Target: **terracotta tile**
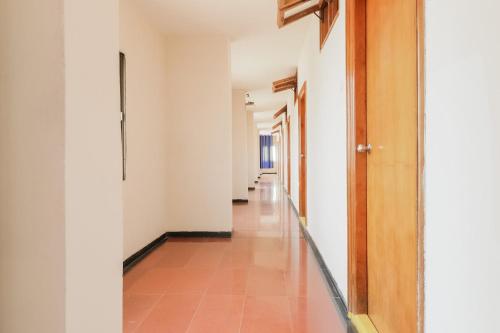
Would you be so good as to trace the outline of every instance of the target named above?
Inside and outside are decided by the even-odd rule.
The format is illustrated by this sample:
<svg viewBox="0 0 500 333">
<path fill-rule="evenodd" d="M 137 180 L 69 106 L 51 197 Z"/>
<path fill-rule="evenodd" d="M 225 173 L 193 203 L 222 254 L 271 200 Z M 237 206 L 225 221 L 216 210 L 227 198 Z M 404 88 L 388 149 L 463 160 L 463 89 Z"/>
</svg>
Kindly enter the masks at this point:
<svg viewBox="0 0 500 333">
<path fill-rule="evenodd" d="M 167 246 L 163 249 L 163 253 L 162 258 L 159 259 L 157 265 L 158 267 L 173 268 L 181 268 L 186 266 L 191 259 L 196 253 L 196 249 L 194 247 L 187 245 L 189 246 L 175 246 L 167 247 Z"/>
<path fill-rule="evenodd" d="M 290 298 L 290 306 L 292 321 L 292 329 L 294 333 L 307 333 L 311 332 L 318 333 L 346 333 L 347 329 L 345 324 L 331 300 L 322 300 L 306 298 Z"/>
<path fill-rule="evenodd" d="M 198 242 L 191 240 L 187 239 L 183 239 L 171 238 L 164 245 L 161 249 L 167 252 L 174 251 L 196 251 L 196 246 Z"/>
<path fill-rule="evenodd" d="M 265 237 L 274 238 L 283 237 L 284 235 L 282 230 L 268 230 L 257 228 L 255 229 L 257 230 L 244 230 L 246 229 L 241 230 L 237 230 L 233 232 L 233 237 L 236 238 L 242 238 L 261 237 Z"/>
<path fill-rule="evenodd" d="M 232 295 L 228 296 L 224 295 L 208 295 L 203 298 L 199 307 L 195 315 L 188 331 L 190 333 L 236 333 L 240 331 L 245 297 Z"/>
<path fill-rule="evenodd" d="M 140 278 L 144 275 L 146 271 L 142 269 L 138 269 L 137 267 L 134 267 L 126 273 L 123 277 L 123 288 L 124 292 L 128 291 L 138 280 Z"/>
<path fill-rule="evenodd" d="M 300 232 L 299 222 L 275 176 L 263 176 L 255 191 L 250 192 L 248 205 L 233 206 L 233 239 L 199 238 L 174 238 L 170 239 L 124 276 L 124 332 L 139 332 L 143 333 L 168 332 L 245 332 L 271 333 L 291 332 L 300 333 L 347 332 L 343 321 L 331 299 L 319 266 L 310 248 Z"/>
<path fill-rule="evenodd" d="M 250 238 L 237 238 L 233 237 L 227 249 L 227 251 L 234 252 L 244 252 L 248 253 L 251 251 L 252 247 L 252 239 Z"/>
<path fill-rule="evenodd" d="M 164 293 L 167 289 L 168 286 L 172 283 L 173 275 L 172 276 L 173 271 L 169 269 L 153 269 L 148 271 L 140 277 L 136 281 L 129 290 L 132 293 Z"/>
<path fill-rule="evenodd" d="M 253 254 L 253 258 L 252 265 L 253 267 L 285 270 L 289 266 L 288 263 L 289 257 L 284 253 L 276 251 L 254 251 Z"/>
<path fill-rule="evenodd" d="M 162 296 L 158 294 L 125 294 L 123 302 L 123 333 L 131 333 L 135 331 L 144 320 L 158 302 Z"/>
<path fill-rule="evenodd" d="M 247 268 L 251 266 L 253 262 L 253 258 L 251 253 L 243 251 L 244 252 L 234 252 L 230 251 L 232 252 L 226 252 L 221 262 L 220 267 L 223 268 Z"/>
<path fill-rule="evenodd" d="M 190 259 L 186 266 L 188 268 L 217 268 L 220 264 L 224 255 L 224 251 L 223 248 L 218 249 L 216 248 L 212 248 L 208 247 L 208 248 L 200 250 Z"/>
<path fill-rule="evenodd" d="M 247 294 L 254 296 L 256 295 L 271 296 L 281 296 L 286 295 L 286 289 L 283 271 L 276 269 L 253 268 L 248 271 Z"/>
<path fill-rule="evenodd" d="M 327 287 L 321 275 L 322 273 L 317 269 L 310 269 L 312 270 L 286 271 L 284 275 L 287 293 L 290 296 L 311 297 L 318 298 L 318 295 L 323 294 L 328 297 L 328 292 Z"/>
<path fill-rule="evenodd" d="M 229 238 L 209 238 L 208 241 L 197 244 L 197 248 L 198 252 L 210 252 L 214 251 L 216 252 L 220 251 L 224 251 L 229 248 L 231 243 L 231 239 Z"/>
<path fill-rule="evenodd" d="M 166 293 L 170 294 L 189 293 L 201 293 L 205 292 L 212 281 L 214 276 L 215 271 L 211 269 L 187 268 L 183 269 L 171 269 L 171 282 L 166 289 Z"/>
<path fill-rule="evenodd" d="M 201 294 L 179 294 L 177 295 L 167 295 L 163 296 L 159 303 L 141 325 L 137 331 L 139 333 L 182 333 L 186 332 L 190 324 L 194 314 L 201 300 Z"/>
<path fill-rule="evenodd" d="M 243 320 L 241 329 L 241 333 L 287 333 L 291 332 L 291 320 L 288 297 L 274 296 L 276 297 L 269 296 L 265 297 L 261 296 L 256 297 L 248 296 L 246 300 L 243 315 Z"/>
<path fill-rule="evenodd" d="M 217 271 L 208 289 L 208 294 L 233 295 L 244 295 L 246 292 L 247 280 L 247 276 L 248 272 L 244 269 L 222 269 Z"/>
<path fill-rule="evenodd" d="M 273 252 L 277 252 L 283 249 L 284 245 L 284 242 L 282 238 L 266 238 L 262 237 L 264 238 L 252 238 L 252 249 L 255 251 Z"/>
<path fill-rule="evenodd" d="M 140 262 L 135 265 L 132 269 L 139 270 L 144 272 L 156 267 L 156 266 L 158 262 L 162 257 L 162 253 L 155 251 L 151 253 L 150 253 L 143 258 Z"/>
</svg>

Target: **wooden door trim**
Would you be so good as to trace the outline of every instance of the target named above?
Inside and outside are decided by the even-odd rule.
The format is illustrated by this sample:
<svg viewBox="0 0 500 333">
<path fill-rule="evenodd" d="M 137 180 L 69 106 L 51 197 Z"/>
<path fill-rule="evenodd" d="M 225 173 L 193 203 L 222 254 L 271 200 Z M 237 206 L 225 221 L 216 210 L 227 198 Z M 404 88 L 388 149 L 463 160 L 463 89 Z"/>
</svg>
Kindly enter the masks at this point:
<svg viewBox="0 0 500 333">
<path fill-rule="evenodd" d="M 366 154 L 356 154 L 356 143 L 366 143 L 366 93 L 366 0 L 347 0 L 346 13 L 346 70 L 347 90 L 347 181 L 348 215 L 348 301 L 349 311 L 353 314 L 368 314 L 367 237 L 366 176 L 367 169 Z M 416 0 L 417 10 L 417 58 L 418 74 L 417 88 L 418 108 L 417 131 L 418 158 L 417 181 L 417 259 L 417 332 L 422 333 L 424 329 L 424 305 L 425 301 L 424 286 L 424 182 L 424 168 L 425 164 L 424 155 L 425 116 L 424 103 L 425 98 L 424 45 L 425 22 L 424 17 L 424 0 Z"/>
<path fill-rule="evenodd" d="M 417 63 L 418 67 L 417 78 L 418 81 L 417 86 L 417 110 L 418 114 L 417 125 L 418 127 L 417 132 L 418 136 L 417 141 L 418 148 L 417 171 L 417 266 L 417 312 L 417 332 L 420 333 L 424 332 L 425 297 L 424 281 L 425 275 L 424 245 L 425 237 L 425 204 L 424 200 L 425 168 L 425 67 L 425 9 L 424 0 L 417 0 Z"/>
<path fill-rule="evenodd" d="M 366 212 L 367 208 L 366 187 L 367 158 L 365 154 L 356 154 L 356 142 L 366 142 L 366 32 L 366 0 L 348 0 L 346 10 L 346 35 L 347 99 L 347 175 L 348 219 L 348 303 L 349 311 L 355 314 L 368 314 L 367 234 Z"/>
<path fill-rule="evenodd" d="M 290 122 L 291 120 L 289 116 L 286 121 L 287 127 L 287 186 L 288 194 L 291 195 L 291 149 L 290 145 L 291 141 L 290 128 L 291 130 Z"/>
</svg>

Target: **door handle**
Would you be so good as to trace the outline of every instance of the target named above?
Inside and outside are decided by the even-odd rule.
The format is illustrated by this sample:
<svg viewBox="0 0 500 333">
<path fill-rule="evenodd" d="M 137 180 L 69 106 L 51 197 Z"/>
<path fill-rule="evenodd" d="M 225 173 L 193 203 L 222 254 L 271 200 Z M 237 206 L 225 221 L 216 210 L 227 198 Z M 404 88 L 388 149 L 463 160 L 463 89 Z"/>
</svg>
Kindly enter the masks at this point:
<svg viewBox="0 0 500 333">
<path fill-rule="evenodd" d="M 372 145 L 370 144 L 367 145 L 359 144 L 356 149 L 358 153 L 371 153 L 372 149 Z"/>
</svg>

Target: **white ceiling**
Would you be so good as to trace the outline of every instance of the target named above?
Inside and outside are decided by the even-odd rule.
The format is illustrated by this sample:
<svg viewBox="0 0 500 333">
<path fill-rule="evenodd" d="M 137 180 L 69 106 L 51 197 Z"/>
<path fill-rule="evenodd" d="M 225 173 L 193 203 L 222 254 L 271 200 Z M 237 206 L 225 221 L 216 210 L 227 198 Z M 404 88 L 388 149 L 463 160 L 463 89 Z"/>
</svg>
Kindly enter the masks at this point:
<svg viewBox="0 0 500 333">
<path fill-rule="evenodd" d="M 271 89 L 273 81 L 295 74 L 300 51 L 305 35 L 307 21 L 301 21 L 281 29 L 278 29 L 274 20 L 267 32 L 250 36 L 246 36 L 232 41 L 231 46 L 232 67 L 233 75 L 233 83 L 236 88 L 255 89 L 260 89 L 264 88 Z"/>
<path fill-rule="evenodd" d="M 165 34 L 186 35 L 220 35 L 227 36 L 231 42 L 232 76 L 234 88 L 247 90 L 251 95 L 251 99 L 256 105 L 248 110 L 254 112 L 275 112 L 285 104 L 287 99 L 288 93 L 272 94 L 272 82 L 295 73 L 300 51 L 310 19 L 302 20 L 279 30 L 276 21 L 277 0 L 133 0 L 141 5 L 152 20 Z M 264 122 L 256 119 L 260 123 Z"/>
</svg>

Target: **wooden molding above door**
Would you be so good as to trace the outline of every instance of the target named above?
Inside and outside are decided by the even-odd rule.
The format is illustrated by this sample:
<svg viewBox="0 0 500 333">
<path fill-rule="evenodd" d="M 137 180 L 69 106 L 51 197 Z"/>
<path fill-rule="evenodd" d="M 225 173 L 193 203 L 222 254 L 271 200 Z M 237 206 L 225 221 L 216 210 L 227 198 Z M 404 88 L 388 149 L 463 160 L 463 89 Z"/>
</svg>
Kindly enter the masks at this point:
<svg viewBox="0 0 500 333">
<path fill-rule="evenodd" d="M 339 14 L 339 0 L 277 0 L 278 7 L 277 16 L 277 22 L 279 29 L 303 18 L 313 14 L 317 16 L 319 25 L 320 35 L 320 48 L 322 48 Z"/>
<path fill-rule="evenodd" d="M 310 4 L 311 0 L 277 0 L 278 5 L 277 22 L 279 28 L 280 28 L 299 20 L 320 10 L 324 6 L 325 0 L 320 0 L 315 3 Z M 301 6 L 304 7 L 297 10 L 296 8 Z M 289 14 L 291 10 L 293 13 Z M 303 6 L 305 3 L 307 6 Z"/>
<path fill-rule="evenodd" d="M 295 74 L 295 75 L 278 80 L 273 82 L 273 93 L 275 93 L 291 89 L 292 90 L 296 91 L 297 85 L 297 74 Z"/>
<path fill-rule="evenodd" d="M 287 105 L 284 106 L 274 114 L 273 119 L 277 119 L 279 117 L 283 114 L 285 114 L 285 120 L 287 116 Z"/>
</svg>

